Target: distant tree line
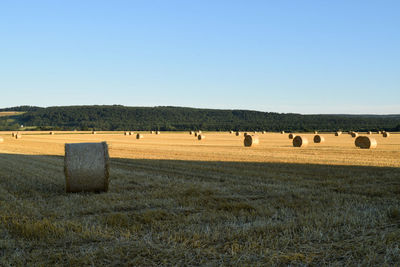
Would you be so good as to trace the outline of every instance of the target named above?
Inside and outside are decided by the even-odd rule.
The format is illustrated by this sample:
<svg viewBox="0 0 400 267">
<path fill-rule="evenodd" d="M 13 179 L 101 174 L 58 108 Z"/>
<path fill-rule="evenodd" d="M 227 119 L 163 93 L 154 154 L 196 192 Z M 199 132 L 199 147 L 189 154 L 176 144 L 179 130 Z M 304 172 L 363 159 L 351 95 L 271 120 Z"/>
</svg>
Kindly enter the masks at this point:
<svg viewBox="0 0 400 267">
<path fill-rule="evenodd" d="M 36 126 L 38 130 L 161 130 L 173 131 L 194 130 L 225 131 L 229 130 L 252 131 L 296 131 L 308 132 L 316 130 L 323 131 L 349 130 L 360 131 L 377 130 L 400 131 L 400 115 L 305 115 L 289 113 L 288 114 L 268 112 L 263 112 L 244 110 L 229 110 L 201 109 L 181 107 L 129 107 L 118 105 L 110 106 L 71 106 L 42 108 L 38 107 L 24 106 L 4 109 L 0 109 L 0 111 L 25 111 L 22 115 L 10 117 L 0 117 L 0 130 L 13 130 L 20 125 L 29 126 Z"/>
</svg>

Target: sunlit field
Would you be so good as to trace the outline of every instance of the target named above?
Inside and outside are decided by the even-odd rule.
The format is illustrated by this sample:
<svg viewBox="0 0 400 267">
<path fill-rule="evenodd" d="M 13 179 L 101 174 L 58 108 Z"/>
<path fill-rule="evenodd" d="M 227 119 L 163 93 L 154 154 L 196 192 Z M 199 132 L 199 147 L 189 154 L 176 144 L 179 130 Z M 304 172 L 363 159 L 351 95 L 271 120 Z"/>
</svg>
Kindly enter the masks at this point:
<svg viewBox="0 0 400 267">
<path fill-rule="evenodd" d="M 353 138 L 345 133 L 338 137 L 331 133 L 319 133 L 326 138 L 323 144 L 313 144 L 313 134 L 298 134 L 308 138 L 309 144 L 306 148 L 294 148 L 286 133 L 258 133 L 260 144 L 253 147 L 243 147 L 243 137 L 228 133 L 205 132 L 206 139 L 200 141 L 188 132 L 152 134 L 143 131 L 144 139 L 136 139 L 136 135 L 126 136 L 121 132 L 55 132 L 54 136 L 46 132 L 22 132 L 22 139 L 11 138 L 11 132 L 0 132 L 4 140 L 0 145 L 0 265 L 77 265 L 216 265 L 356 265 L 398 265 L 400 261 L 400 134 L 392 134 L 387 138 L 373 134 L 378 144 L 376 149 L 360 149 L 355 147 Z M 111 158 L 109 191 L 105 193 L 65 193 L 65 180 L 63 170 L 64 143 L 95 142 L 107 141 Z"/>
</svg>

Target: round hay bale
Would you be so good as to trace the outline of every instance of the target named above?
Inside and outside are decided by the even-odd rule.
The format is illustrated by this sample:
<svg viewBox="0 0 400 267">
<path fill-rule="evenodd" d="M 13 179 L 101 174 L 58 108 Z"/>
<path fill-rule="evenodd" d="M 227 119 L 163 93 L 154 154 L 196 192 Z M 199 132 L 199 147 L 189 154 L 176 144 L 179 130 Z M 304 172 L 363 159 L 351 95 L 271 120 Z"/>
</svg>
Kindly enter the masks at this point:
<svg viewBox="0 0 400 267">
<path fill-rule="evenodd" d="M 308 146 L 308 139 L 304 137 L 299 136 L 295 136 L 293 139 L 293 146 L 296 147 L 304 147 Z"/>
<path fill-rule="evenodd" d="M 285 134 L 285 131 L 281 131 L 281 134 Z"/>
<path fill-rule="evenodd" d="M 352 138 L 358 137 L 360 135 L 358 133 L 354 132 L 352 132 L 351 135 Z"/>
<path fill-rule="evenodd" d="M 56 134 L 55 133 L 51 131 L 49 134 L 52 135 Z"/>
<path fill-rule="evenodd" d="M 241 134 L 238 130 L 236 133 L 236 136 L 240 136 Z"/>
<path fill-rule="evenodd" d="M 370 149 L 375 148 L 377 147 L 377 143 L 375 139 L 371 137 L 365 136 L 358 136 L 355 140 L 355 146 L 364 149 Z"/>
<path fill-rule="evenodd" d="M 197 137 L 198 135 L 197 131 L 196 133 L 195 131 L 194 136 Z"/>
<path fill-rule="evenodd" d="M 190 131 L 189 134 L 192 135 L 195 133 L 192 131 Z"/>
<path fill-rule="evenodd" d="M 107 192 L 109 183 L 109 161 L 108 146 L 106 142 L 100 143 L 79 143 L 65 144 L 64 170 L 66 181 L 66 192 Z"/>
<path fill-rule="evenodd" d="M 314 134 L 318 134 L 318 131 L 314 131 Z"/>
<path fill-rule="evenodd" d="M 4 142 L 4 140 L 1 136 L 0 139 L 0 143 Z"/>
<path fill-rule="evenodd" d="M 96 131 L 92 131 L 92 134 L 97 134 Z"/>
<path fill-rule="evenodd" d="M 16 140 L 17 139 L 21 139 L 22 137 L 22 135 L 18 133 L 16 134 L 15 135 Z"/>
<path fill-rule="evenodd" d="M 160 133 L 160 131 L 156 131 L 156 135 L 159 135 Z"/>
<path fill-rule="evenodd" d="M 154 134 L 154 131 L 150 131 L 150 134 Z"/>
<path fill-rule="evenodd" d="M 137 139 L 142 139 L 143 137 L 143 135 L 139 133 L 137 133 L 136 138 Z"/>
<path fill-rule="evenodd" d="M 229 133 L 232 134 L 233 134 L 233 131 L 231 129 Z"/>
<path fill-rule="evenodd" d="M 200 130 L 198 130 L 198 134 L 201 134 L 203 132 Z"/>
<path fill-rule="evenodd" d="M 134 135 L 134 132 L 131 132 L 130 130 L 129 135 Z"/>
<path fill-rule="evenodd" d="M 130 135 L 130 133 L 128 132 L 124 132 L 125 137 L 126 136 Z"/>
<path fill-rule="evenodd" d="M 377 131 L 378 134 L 382 134 L 382 131 Z"/>
<path fill-rule="evenodd" d="M 201 134 L 198 134 L 198 140 L 202 140 L 205 139 L 205 135 Z"/>
<path fill-rule="evenodd" d="M 258 136 L 254 135 L 247 135 L 246 137 L 245 135 L 244 142 L 244 146 L 246 147 L 250 147 L 254 145 L 258 145 L 259 144 L 259 140 Z"/>
<path fill-rule="evenodd" d="M 386 138 L 390 136 L 390 133 L 389 132 L 385 132 L 381 135 Z"/>
<path fill-rule="evenodd" d="M 15 133 L 14 132 L 11 134 L 13 138 L 14 136 L 15 138 Z"/>
<path fill-rule="evenodd" d="M 257 131 L 252 132 L 255 134 L 257 134 Z"/>
<path fill-rule="evenodd" d="M 372 132 L 370 131 L 367 132 L 368 135 L 372 135 Z"/>
<path fill-rule="evenodd" d="M 315 135 L 313 139 L 314 143 L 323 143 L 325 142 L 325 138 L 323 136 L 319 135 Z"/>
<path fill-rule="evenodd" d="M 266 134 L 266 131 L 262 131 L 262 134 Z"/>
<path fill-rule="evenodd" d="M 293 139 L 296 135 L 295 135 L 292 133 L 291 132 L 288 136 L 289 139 Z"/>
<path fill-rule="evenodd" d="M 343 133 L 341 131 L 337 131 L 336 133 L 335 131 L 335 136 L 339 136 Z"/>
</svg>

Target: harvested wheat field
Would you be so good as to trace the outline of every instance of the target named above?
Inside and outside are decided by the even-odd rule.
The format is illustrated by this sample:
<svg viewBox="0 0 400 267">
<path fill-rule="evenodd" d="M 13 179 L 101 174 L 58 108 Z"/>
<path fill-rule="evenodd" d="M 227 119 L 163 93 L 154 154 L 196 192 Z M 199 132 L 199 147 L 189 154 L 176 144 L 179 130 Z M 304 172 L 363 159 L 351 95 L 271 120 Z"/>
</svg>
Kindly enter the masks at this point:
<svg viewBox="0 0 400 267">
<path fill-rule="evenodd" d="M 244 137 L 225 133 L 204 132 L 207 138 L 200 142 L 187 132 L 156 135 L 143 132 L 143 140 L 120 132 L 59 132 L 52 135 L 46 132 L 23 132 L 23 139 L 11 138 L 11 132 L 1 132 L 4 141 L 0 146 L 0 265 L 11 266 L 54 265 L 90 266 L 108 265 L 260 265 L 338 265 L 399 265 L 400 258 L 400 134 L 391 134 L 389 139 L 373 133 L 378 145 L 372 150 L 356 148 L 352 136 L 320 132 L 326 142 L 318 144 L 311 142 L 304 148 L 295 148 L 287 135 L 272 133 L 259 135 L 259 145 L 252 147 L 243 147 Z M 106 141 L 109 147 L 110 163 L 108 193 L 66 193 L 64 171 L 64 143 L 81 143 Z M 311 141 L 315 134 L 300 134 Z"/>
</svg>

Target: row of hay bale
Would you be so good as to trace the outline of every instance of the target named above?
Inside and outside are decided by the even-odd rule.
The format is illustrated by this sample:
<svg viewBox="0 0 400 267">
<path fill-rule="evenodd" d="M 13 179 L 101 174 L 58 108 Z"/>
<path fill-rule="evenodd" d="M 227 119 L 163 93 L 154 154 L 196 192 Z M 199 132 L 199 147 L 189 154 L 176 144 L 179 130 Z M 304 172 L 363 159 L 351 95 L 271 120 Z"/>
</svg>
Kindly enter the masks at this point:
<svg viewBox="0 0 400 267">
<path fill-rule="evenodd" d="M 21 139 L 22 138 L 22 134 L 18 132 L 16 133 L 12 132 L 11 136 L 16 139 Z"/>
<path fill-rule="evenodd" d="M 372 149 L 377 147 L 377 142 L 374 138 L 367 136 L 358 136 L 358 134 L 355 140 L 355 146 L 359 148 L 366 149 Z M 291 134 L 290 133 L 289 139 L 293 139 L 293 143 L 292 141 L 294 147 L 304 147 L 308 146 L 309 143 L 307 137 L 302 136 L 298 136 Z M 325 142 L 325 138 L 323 136 L 319 135 L 315 135 L 313 138 L 314 143 L 323 143 Z"/>
<path fill-rule="evenodd" d="M 205 139 L 205 135 L 201 133 L 203 132 L 200 130 L 197 131 L 190 131 L 189 133 L 190 135 L 194 135 L 194 138 L 195 136 L 198 140 L 202 140 Z"/>
</svg>

